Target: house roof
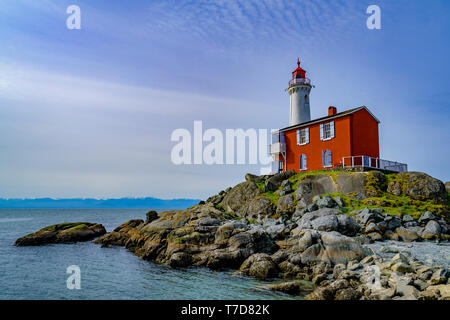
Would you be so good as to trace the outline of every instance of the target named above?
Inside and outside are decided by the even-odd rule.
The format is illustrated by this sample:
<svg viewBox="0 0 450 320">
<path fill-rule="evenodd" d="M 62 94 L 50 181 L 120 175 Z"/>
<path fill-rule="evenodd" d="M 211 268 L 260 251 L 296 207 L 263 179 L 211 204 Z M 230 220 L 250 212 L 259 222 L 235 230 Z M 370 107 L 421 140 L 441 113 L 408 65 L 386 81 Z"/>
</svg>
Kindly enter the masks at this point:
<svg viewBox="0 0 450 320">
<path fill-rule="evenodd" d="M 278 132 L 283 132 L 299 128 L 306 127 L 310 125 L 338 118 L 343 117 L 364 109 L 379 123 L 381 123 L 366 106 L 362 106 L 355 108 L 351 109 L 332 115 L 323 117 L 306 122 L 299 124 L 283 128 L 278 130 Z"/>
</svg>

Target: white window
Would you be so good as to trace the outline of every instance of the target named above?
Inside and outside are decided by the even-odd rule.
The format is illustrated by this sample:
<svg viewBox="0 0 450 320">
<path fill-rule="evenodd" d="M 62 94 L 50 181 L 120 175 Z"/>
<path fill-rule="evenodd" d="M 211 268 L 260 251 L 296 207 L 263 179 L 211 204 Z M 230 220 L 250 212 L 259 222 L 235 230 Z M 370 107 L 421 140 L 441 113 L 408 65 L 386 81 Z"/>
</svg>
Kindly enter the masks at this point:
<svg viewBox="0 0 450 320">
<path fill-rule="evenodd" d="M 305 128 L 303 129 L 297 130 L 297 145 L 304 145 L 309 143 L 309 128 Z"/>
<path fill-rule="evenodd" d="M 320 125 L 320 136 L 321 140 L 329 140 L 335 137 L 335 130 L 334 121 L 333 121 L 323 124 Z"/>
<path fill-rule="evenodd" d="M 305 154 L 302 154 L 300 157 L 300 170 L 307 170 L 307 159 Z"/>
<path fill-rule="evenodd" d="M 322 151 L 323 167 L 331 167 L 332 165 L 332 154 L 330 150 L 324 150 L 326 151 Z"/>
</svg>

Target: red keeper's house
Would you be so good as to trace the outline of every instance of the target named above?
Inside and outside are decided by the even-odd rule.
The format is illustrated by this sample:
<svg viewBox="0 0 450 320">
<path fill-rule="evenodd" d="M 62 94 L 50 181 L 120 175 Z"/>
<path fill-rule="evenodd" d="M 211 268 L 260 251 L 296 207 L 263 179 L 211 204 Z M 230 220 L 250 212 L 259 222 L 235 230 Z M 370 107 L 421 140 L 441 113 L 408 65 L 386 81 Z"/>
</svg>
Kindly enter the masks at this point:
<svg viewBox="0 0 450 320">
<path fill-rule="evenodd" d="M 299 172 L 339 168 L 356 168 L 364 170 L 376 169 L 381 170 L 399 172 L 407 171 L 407 165 L 400 163 L 380 159 L 379 146 L 379 121 L 367 107 L 363 106 L 340 112 L 333 106 L 329 107 L 327 116 L 311 120 L 310 115 L 309 93 L 314 87 L 306 76 L 306 71 L 299 66 L 301 61 L 297 60 L 297 67 L 292 74 L 287 90 L 290 96 L 290 125 L 273 133 L 270 151 L 274 158 L 273 172 L 287 171 L 292 169 Z"/>
</svg>

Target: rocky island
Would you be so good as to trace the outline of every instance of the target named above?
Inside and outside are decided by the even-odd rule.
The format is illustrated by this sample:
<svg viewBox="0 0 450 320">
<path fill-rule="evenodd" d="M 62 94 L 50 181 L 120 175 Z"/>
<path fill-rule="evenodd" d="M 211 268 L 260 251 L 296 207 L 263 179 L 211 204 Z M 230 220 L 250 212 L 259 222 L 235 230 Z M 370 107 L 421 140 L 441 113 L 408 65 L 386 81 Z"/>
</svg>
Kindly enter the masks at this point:
<svg viewBox="0 0 450 320">
<path fill-rule="evenodd" d="M 448 192 L 442 182 L 423 173 L 415 172 L 385 174 L 377 171 L 363 172 L 330 171 L 326 172 L 300 173 L 291 171 L 267 176 L 246 175 L 246 181 L 225 190 L 190 208 L 157 213 L 153 211 L 148 212 L 146 221 L 133 219 L 94 241 L 103 246 L 124 246 L 141 258 L 176 267 L 201 266 L 213 269 L 235 269 L 243 275 L 275 281 L 266 288 L 293 294 L 308 293 L 304 299 L 319 300 L 383 300 L 450 299 L 448 267 L 425 263 L 401 251 L 387 261 L 370 249 L 371 243 L 389 240 L 406 242 L 423 241 L 447 242 L 450 237 L 448 220 L 450 210 Z"/>
<path fill-rule="evenodd" d="M 82 241 L 88 241 L 105 234 L 107 232 L 103 226 L 104 225 L 85 222 L 78 222 L 74 223 L 64 223 L 48 226 L 36 232 L 17 239 L 15 243 L 16 246 L 33 246 L 46 244 L 63 243 L 70 243 Z"/>
</svg>

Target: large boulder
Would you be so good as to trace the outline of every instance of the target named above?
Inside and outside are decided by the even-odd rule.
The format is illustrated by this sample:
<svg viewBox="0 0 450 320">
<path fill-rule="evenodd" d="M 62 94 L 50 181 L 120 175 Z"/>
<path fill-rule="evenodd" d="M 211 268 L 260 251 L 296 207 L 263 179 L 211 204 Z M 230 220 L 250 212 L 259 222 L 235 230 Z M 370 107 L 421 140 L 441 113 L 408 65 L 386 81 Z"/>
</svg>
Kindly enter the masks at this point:
<svg viewBox="0 0 450 320">
<path fill-rule="evenodd" d="M 362 259 L 368 255 L 368 251 L 364 248 L 352 238 L 343 235 L 338 232 L 320 232 L 321 238 L 326 254 L 328 258 L 332 264 L 346 263 L 352 260 L 358 261 Z"/>
<path fill-rule="evenodd" d="M 445 203 L 447 200 L 447 192 L 443 182 L 424 173 L 418 172 L 404 172 L 396 175 L 388 185 L 387 192 L 397 196 L 401 195 L 405 195 L 415 200 L 425 201 L 430 200 L 440 203 Z"/>
<path fill-rule="evenodd" d="M 64 223 L 48 226 L 37 231 L 20 238 L 15 241 L 15 246 L 34 246 L 46 244 L 66 243 L 70 243 L 84 241 L 88 241 L 107 233 L 103 225 L 86 222 L 76 222 L 74 223 Z"/>
<path fill-rule="evenodd" d="M 435 220 L 430 220 L 426 225 L 421 235 L 422 238 L 427 239 L 439 238 L 439 236 L 441 232 L 441 228 L 438 222 L 434 221 Z"/>
<path fill-rule="evenodd" d="M 352 193 L 357 195 L 357 196 L 362 198 L 366 196 L 366 191 L 365 187 L 367 178 L 367 173 L 363 172 L 356 172 L 354 173 L 345 173 L 339 174 L 336 180 L 338 187 L 338 191 L 347 194 Z"/>
<path fill-rule="evenodd" d="M 262 193 L 262 192 L 254 182 L 250 181 L 246 181 L 237 185 L 227 192 L 223 199 L 219 204 L 225 211 L 233 213 L 238 212 L 241 207 L 248 201 L 254 198 Z"/>
<path fill-rule="evenodd" d="M 313 229 L 320 231 L 333 231 L 338 230 L 339 226 L 339 223 L 337 218 L 336 215 L 325 215 L 327 216 L 322 216 L 315 219 L 311 221 L 311 226 L 312 224 Z"/>
<path fill-rule="evenodd" d="M 338 210 L 330 208 L 323 208 L 315 211 L 305 213 L 301 218 L 297 221 L 298 229 L 312 229 L 321 228 L 337 230 L 338 228 L 338 222 L 336 217 Z M 317 223 L 313 224 L 314 220 L 318 219 L 321 218 Z M 332 216 L 328 218 L 323 217 Z"/>
<path fill-rule="evenodd" d="M 290 213 L 294 212 L 295 210 L 294 202 L 294 198 L 293 194 L 289 194 L 279 198 L 276 211 L 277 214 Z"/>
<path fill-rule="evenodd" d="M 236 215 L 242 217 L 250 219 L 261 219 L 265 217 L 273 215 L 276 212 L 270 199 L 263 195 L 259 195 L 245 203 L 236 213 Z"/>
<path fill-rule="evenodd" d="M 239 269 L 242 274 L 256 278 L 260 279 L 275 278 L 278 274 L 278 267 L 269 255 L 261 253 L 251 255 L 248 259 L 246 259 Z"/>
<path fill-rule="evenodd" d="M 319 240 L 314 244 L 308 247 L 301 255 L 301 262 L 304 264 L 323 262 L 331 264 L 345 264 L 350 261 L 354 260 L 358 261 L 367 256 L 368 252 L 361 245 L 351 238 L 343 235 L 338 232 L 332 231 L 334 232 L 320 232 L 320 242 Z"/>
<path fill-rule="evenodd" d="M 422 232 L 423 228 L 417 227 L 411 227 L 407 228 L 403 227 L 398 227 L 396 230 L 397 235 L 404 241 L 406 242 L 410 242 L 419 240 Z"/>
<path fill-rule="evenodd" d="M 334 193 L 338 192 L 337 188 L 331 176 L 326 174 L 319 174 L 317 175 L 308 175 L 302 178 L 298 184 L 297 189 L 295 192 L 297 200 L 305 207 L 313 203 L 313 198 L 318 195 L 330 193 Z"/>
<path fill-rule="evenodd" d="M 429 222 L 427 221 L 433 220 L 437 220 L 438 218 L 431 213 L 432 212 L 427 211 L 422 214 L 421 215 L 418 221 L 420 222 L 418 223 L 425 224 Z"/>
</svg>

